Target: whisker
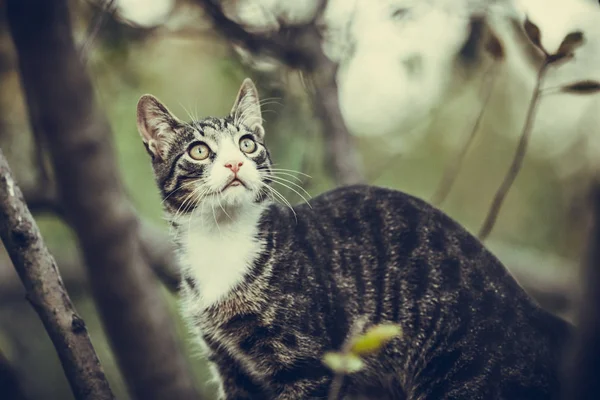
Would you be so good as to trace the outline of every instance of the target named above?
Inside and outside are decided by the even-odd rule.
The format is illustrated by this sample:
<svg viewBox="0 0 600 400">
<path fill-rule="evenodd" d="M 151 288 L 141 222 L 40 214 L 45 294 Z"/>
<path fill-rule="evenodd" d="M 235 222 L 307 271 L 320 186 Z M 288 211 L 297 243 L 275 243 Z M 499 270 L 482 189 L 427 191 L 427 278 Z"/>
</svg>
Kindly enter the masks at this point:
<svg viewBox="0 0 600 400">
<path fill-rule="evenodd" d="M 233 221 L 232 217 L 228 214 L 222 205 L 220 201 L 220 196 L 216 196 L 218 203 L 220 207 L 226 216 L 232 221 Z"/>
<path fill-rule="evenodd" d="M 184 200 L 177 210 L 176 211 L 173 217 L 174 221 L 180 217 L 181 213 L 186 212 L 186 208 L 184 208 L 187 202 L 191 199 L 200 188 L 199 186 L 198 188 L 194 189 Z M 180 214 L 180 209 L 181 211 L 183 207 L 184 209 Z M 177 234 L 173 236 L 177 237 Z M 172 230 L 171 228 L 171 233 L 173 233 Z"/>
<path fill-rule="evenodd" d="M 306 198 L 299 192 L 293 188 L 284 183 L 274 180 L 273 183 L 276 183 L 281 185 L 296 193 L 299 197 L 301 197 L 304 202 L 311 208 L 313 208 L 312 207 Z"/>
<path fill-rule="evenodd" d="M 180 102 L 178 102 L 179 104 L 184 110 L 188 117 L 191 121 L 194 121 L 195 119 L 189 110 Z M 186 124 L 190 126 L 192 125 L 188 124 Z"/>
<path fill-rule="evenodd" d="M 200 180 L 192 180 L 194 181 L 186 182 L 174 190 L 170 193 L 161 201 L 161 205 L 163 205 L 166 200 L 171 196 L 180 190 L 189 186 L 197 183 Z"/>
<path fill-rule="evenodd" d="M 288 176 L 296 180 L 301 183 L 303 182 L 302 179 L 298 178 L 298 177 L 290 173 L 277 171 L 269 171 L 275 176 L 283 175 Z"/>
<path fill-rule="evenodd" d="M 219 234 L 222 236 L 221 230 L 217 220 L 214 208 L 214 202 L 211 202 L 211 207 L 214 221 L 219 231 Z M 213 194 L 213 196 L 216 196 L 216 194 Z"/>
<path fill-rule="evenodd" d="M 262 175 L 268 178 L 273 179 L 274 183 L 277 179 L 278 180 L 289 183 L 290 184 L 296 187 L 304 193 L 308 198 L 312 198 L 312 196 L 301 186 L 287 179 L 281 177 L 270 175 Z"/>
<path fill-rule="evenodd" d="M 309 175 L 299 171 L 289 169 L 275 168 L 269 168 L 273 171 L 294 173 L 305 176 L 309 178 L 311 178 L 313 177 Z"/>
<path fill-rule="evenodd" d="M 289 202 L 284 196 L 275 189 L 270 186 L 266 184 L 262 183 L 262 185 L 272 192 L 272 194 L 277 196 L 277 197 L 280 201 L 281 202 L 291 210 L 297 223 L 297 215 L 291 204 Z"/>
<path fill-rule="evenodd" d="M 260 99 L 259 103 L 265 102 L 268 101 L 277 100 L 281 100 L 284 98 L 280 97 L 266 97 L 261 99 Z"/>
</svg>

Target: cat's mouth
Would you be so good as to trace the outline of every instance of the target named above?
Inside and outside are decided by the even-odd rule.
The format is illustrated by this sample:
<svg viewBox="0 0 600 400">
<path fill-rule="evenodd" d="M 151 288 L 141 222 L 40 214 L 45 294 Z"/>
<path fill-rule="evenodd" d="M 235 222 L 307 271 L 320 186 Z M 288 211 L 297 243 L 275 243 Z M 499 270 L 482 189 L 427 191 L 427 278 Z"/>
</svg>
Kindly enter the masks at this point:
<svg viewBox="0 0 600 400">
<path fill-rule="evenodd" d="M 247 189 L 247 187 L 245 183 L 240 179 L 237 177 L 235 177 L 229 181 L 223 188 L 221 191 L 222 192 L 223 192 L 229 188 L 242 186 L 243 187 Z"/>
</svg>

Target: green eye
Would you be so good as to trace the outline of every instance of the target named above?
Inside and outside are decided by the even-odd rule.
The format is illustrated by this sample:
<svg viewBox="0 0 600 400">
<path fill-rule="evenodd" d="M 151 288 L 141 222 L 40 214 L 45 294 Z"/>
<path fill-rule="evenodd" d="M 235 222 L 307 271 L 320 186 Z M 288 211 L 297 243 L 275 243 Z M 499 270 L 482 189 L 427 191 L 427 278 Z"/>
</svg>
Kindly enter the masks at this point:
<svg viewBox="0 0 600 400">
<path fill-rule="evenodd" d="M 188 150 L 188 153 L 192 159 L 197 160 L 204 160 L 208 158 L 210 154 L 210 148 L 205 144 L 201 143 L 193 146 Z"/>
<path fill-rule="evenodd" d="M 250 138 L 248 137 L 244 137 L 240 142 L 240 148 L 242 152 L 247 153 L 251 153 L 255 151 L 257 147 L 256 142 Z"/>
</svg>

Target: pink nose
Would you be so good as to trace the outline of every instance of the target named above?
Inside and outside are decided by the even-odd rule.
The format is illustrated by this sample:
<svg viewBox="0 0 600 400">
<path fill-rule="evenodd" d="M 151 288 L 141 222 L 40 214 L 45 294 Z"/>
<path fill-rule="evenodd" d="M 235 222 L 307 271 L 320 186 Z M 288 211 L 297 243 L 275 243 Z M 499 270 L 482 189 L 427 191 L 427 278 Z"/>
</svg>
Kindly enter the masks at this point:
<svg viewBox="0 0 600 400">
<path fill-rule="evenodd" d="M 237 173 L 243 164 L 243 162 L 241 161 L 227 161 L 224 166 L 232 171 L 232 172 Z"/>
</svg>

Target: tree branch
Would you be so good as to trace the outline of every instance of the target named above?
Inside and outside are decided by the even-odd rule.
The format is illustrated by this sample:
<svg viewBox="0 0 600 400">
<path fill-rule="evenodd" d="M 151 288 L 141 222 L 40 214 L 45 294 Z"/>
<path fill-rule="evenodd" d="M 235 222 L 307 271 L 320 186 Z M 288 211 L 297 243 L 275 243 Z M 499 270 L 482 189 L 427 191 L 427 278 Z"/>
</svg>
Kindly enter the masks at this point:
<svg viewBox="0 0 600 400">
<path fill-rule="evenodd" d="M 0 150 L 0 179 L 1 183 L 0 194 L 0 236 L 27 292 L 27 297 L 40 317 L 55 347 L 76 400 L 106 400 L 114 398 L 101 366 L 92 345 L 83 321 L 77 314 L 65 289 L 54 260 L 43 242 L 36 224 L 26 206 L 20 189 L 16 185 L 11 172 L 2 152 Z"/>
<path fill-rule="evenodd" d="M 91 288 L 105 328 L 130 391 L 135 398 L 147 400 L 160 399 L 174 399 L 183 400 L 199 398 L 176 341 L 173 324 L 153 277 L 145 262 L 138 237 L 138 222 L 126 197 L 116 166 L 115 156 L 110 142 L 111 132 L 105 117 L 96 107 L 92 85 L 75 48 L 66 0 L 7 0 L 7 12 L 11 31 L 19 59 L 19 67 L 31 118 L 38 121 L 40 129 L 45 134 L 65 216 L 75 231 L 87 265 Z"/>
<path fill-rule="evenodd" d="M 139 236 L 144 257 L 147 263 L 152 269 L 156 275 L 171 292 L 177 292 L 179 288 L 180 277 L 179 270 L 171 240 L 162 230 L 148 222 L 141 220 L 139 230 Z M 22 189 L 26 202 L 30 210 L 33 214 L 40 213 L 51 213 L 65 219 L 64 211 L 60 204 L 54 185 L 50 182 L 46 184 L 39 183 L 23 186 Z M 84 264 L 79 260 L 69 260 L 68 265 Z M 82 280 L 72 274 L 74 282 Z M 2 281 L 0 278 L 0 289 L 2 286 Z"/>
<path fill-rule="evenodd" d="M 485 74 L 483 85 L 484 96 L 482 104 L 469 135 L 456 156 L 451 158 L 450 162 L 446 167 L 442 178 L 431 200 L 431 203 L 438 206 L 444 202 L 451 190 L 466 158 L 468 152 L 473 144 L 478 132 L 493 91 L 494 86 L 498 75 L 499 64 L 496 61 Z"/>
<path fill-rule="evenodd" d="M 326 57 L 320 49 L 320 38 L 315 30 L 313 42 L 318 49 L 314 49 L 313 56 L 314 69 L 312 75 L 315 84 L 312 96 L 315 112 L 322 122 L 326 148 L 326 157 L 327 165 L 336 182 L 341 185 L 348 185 L 360 183 L 364 183 L 366 179 L 360 158 L 350 134 L 343 119 L 339 106 L 338 90 L 335 79 L 336 65 Z"/>
<path fill-rule="evenodd" d="M 535 88 L 529 105 L 519 143 L 510 167 L 501 185 L 498 189 L 495 195 L 491 206 L 479 232 L 478 236 L 481 241 L 485 241 L 493 229 L 503 203 L 520 171 L 526 154 L 541 94 L 541 89 L 545 75 L 550 65 L 547 61 L 539 68 Z"/>
<path fill-rule="evenodd" d="M 267 36 L 249 33 L 244 28 L 227 18 L 223 13 L 219 5 L 214 0 L 200 0 L 199 2 L 213 23 L 215 29 L 230 41 L 240 44 L 246 49 L 257 56 L 263 56 L 267 55 L 275 58 L 287 66 L 308 72 L 315 82 L 312 98 L 316 115 L 320 118 L 324 132 L 327 165 L 334 179 L 338 184 L 345 185 L 361 183 L 366 180 L 358 153 L 341 115 L 335 78 L 336 68 L 335 64 L 326 57 L 321 48 L 321 38 L 314 24 L 290 28 L 283 27 L 277 33 L 271 33 Z M 323 2 L 317 16 L 326 4 Z"/>
<path fill-rule="evenodd" d="M 243 27 L 226 17 L 217 1 L 213 0 L 198 0 L 198 3 L 203 9 L 217 31 L 232 42 L 241 45 L 249 51 L 255 54 L 260 54 L 274 57 L 290 67 L 301 69 L 312 69 L 312 64 L 314 57 L 314 49 L 312 45 L 309 41 L 304 40 L 304 32 L 306 27 L 296 27 L 290 28 L 283 27 L 276 33 L 272 33 L 267 36 L 250 33 L 246 31 Z"/>
</svg>

